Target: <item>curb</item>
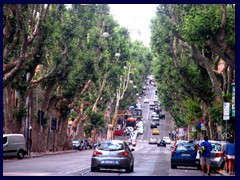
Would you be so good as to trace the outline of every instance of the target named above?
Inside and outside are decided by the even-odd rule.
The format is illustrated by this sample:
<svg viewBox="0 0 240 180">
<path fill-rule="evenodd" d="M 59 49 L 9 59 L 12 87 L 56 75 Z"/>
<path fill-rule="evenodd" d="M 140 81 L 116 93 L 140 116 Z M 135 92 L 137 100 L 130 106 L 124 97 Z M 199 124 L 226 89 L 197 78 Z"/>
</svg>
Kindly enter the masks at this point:
<svg viewBox="0 0 240 180">
<path fill-rule="evenodd" d="M 220 171 L 219 174 L 219 175 L 224 176 L 234 176 L 236 175 L 231 175 L 224 171 Z"/>
<path fill-rule="evenodd" d="M 30 152 L 32 153 L 34 153 L 29 156 L 25 156 L 25 158 L 35 158 L 39 157 L 48 156 L 62 154 L 71 153 L 78 152 L 78 150 L 71 150 L 67 151 L 60 151 L 52 152 L 38 153 Z"/>
</svg>

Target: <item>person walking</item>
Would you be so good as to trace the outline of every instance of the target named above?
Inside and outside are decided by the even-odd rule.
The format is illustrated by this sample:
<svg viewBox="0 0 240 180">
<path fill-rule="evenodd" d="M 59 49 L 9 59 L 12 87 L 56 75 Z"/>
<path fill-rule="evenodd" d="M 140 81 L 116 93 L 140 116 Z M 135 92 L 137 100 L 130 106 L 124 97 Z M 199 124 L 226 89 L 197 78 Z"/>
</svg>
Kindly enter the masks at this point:
<svg viewBox="0 0 240 180">
<path fill-rule="evenodd" d="M 235 145 L 234 140 L 232 136 L 231 135 L 228 139 L 228 143 L 226 144 L 225 155 L 226 167 L 227 165 L 227 171 L 229 171 L 228 173 L 232 175 L 234 175 L 235 171 L 234 172 L 235 166 Z"/>
<path fill-rule="evenodd" d="M 200 143 L 200 149 L 203 146 L 205 146 L 205 150 L 203 154 L 201 154 L 200 162 L 202 171 L 205 175 L 205 165 L 207 168 L 207 175 L 210 176 L 210 158 L 212 147 L 211 143 L 209 142 L 208 141 L 208 136 L 205 136 L 204 139 L 204 141 Z"/>
</svg>

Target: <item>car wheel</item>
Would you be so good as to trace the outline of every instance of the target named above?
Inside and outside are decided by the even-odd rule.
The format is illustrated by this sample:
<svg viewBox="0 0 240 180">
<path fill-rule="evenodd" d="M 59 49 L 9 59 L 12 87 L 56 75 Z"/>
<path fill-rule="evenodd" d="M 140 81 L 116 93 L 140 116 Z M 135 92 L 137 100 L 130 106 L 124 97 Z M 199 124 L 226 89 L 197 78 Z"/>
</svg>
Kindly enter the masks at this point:
<svg viewBox="0 0 240 180">
<path fill-rule="evenodd" d="M 130 164 L 126 169 L 125 167 L 125 172 L 128 173 L 130 173 L 132 168 L 131 168 Z"/>
<path fill-rule="evenodd" d="M 171 169 L 176 169 L 178 167 L 175 165 L 171 164 Z"/>
<path fill-rule="evenodd" d="M 24 151 L 22 150 L 20 150 L 17 155 L 18 160 L 19 159 L 23 159 L 24 157 Z"/>
<path fill-rule="evenodd" d="M 99 168 L 95 167 L 91 167 L 91 172 L 96 172 L 100 170 Z"/>
<path fill-rule="evenodd" d="M 129 172 L 133 172 L 134 170 L 134 163 L 131 167 L 131 171 Z"/>
</svg>

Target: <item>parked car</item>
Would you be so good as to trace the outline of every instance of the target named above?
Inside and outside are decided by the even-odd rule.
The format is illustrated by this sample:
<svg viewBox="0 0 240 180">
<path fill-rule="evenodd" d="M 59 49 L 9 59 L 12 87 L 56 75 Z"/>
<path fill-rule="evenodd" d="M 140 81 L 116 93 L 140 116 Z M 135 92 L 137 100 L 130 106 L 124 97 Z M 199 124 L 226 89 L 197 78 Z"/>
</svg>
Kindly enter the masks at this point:
<svg viewBox="0 0 240 180">
<path fill-rule="evenodd" d="M 157 144 L 158 143 L 158 139 L 153 137 L 150 138 L 148 143 L 151 144 Z"/>
<path fill-rule="evenodd" d="M 133 172 L 134 168 L 134 157 L 132 153 L 133 150 L 134 152 L 134 149 L 130 149 L 126 142 L 118 140 L 110 140 L 108 141 L 103 141 L 97 144 L 95 149 L 93 152 L 91 159 L 91 170 L 92 172 L 99 171 L 101 167 L 102 168 L 113 169 L 125 169 L 126 172 Z"/>
<path fill-rule="evenodd" d="M 91 149 L 93 148 L 93 145 L 91 141 L 87 139 L 85 139 L 85 141 L 87 145 L 88 148 Z"/>
<path fill-rule="evenodd" d="M 210 142 L 212 146 L 212 149 L 210 159 L 210 166 L 211 168 L 216 170 L 223 169 L 225 163 L 224 154 L 224 149 L 226 145 L 226 142 L 224 141 L 216 141 L 211 140 L 207 141 Z M 197 158 L 198 158 L 199 160 L 200 156 L 198 152 Z M 200 141 L 199 145 L 201 143 Z"/>
<path fill-rule="evenodd" d="M 26 146 L 26 142 L 25 138 L 23 134 L 3 134 L 3 157 L 17 157 L 19 159 L 23 159 L 24 157 L 27 153 L 28 152 Z"/>
<path fill-rule="evenodd" d="M 171 157 L 171 168 L 173 169 L 178 167 L 176 166 L 185 166 L 198 167 L 196 168 L 200 169 L 200 160 L 201 159 L 197 158 L 198 145 L 192 142 L 178 142 L 180 143 L 175 143 L 177 144 L 173 147 Z"/>
<path fill-rule="evenodd" d="M 78 140 L 80 139 L 78 139 L 76 139 L 72 141 L 72 149 L 77 150 L 86 150 L 87 148 L 87 144 L 85 140 L 83 139 Z"/>
<path fill-rule="evenodd" d="M 165 144 L 171 144 L 171 141 L 169 137 L 165 136 L 164 138 L 163 136 L 163 140 L 167 143 Z"/>
<path fill-rule="evenodd" d="M 162 139 L 160 139 L 157 144 L 157 147 L 162 147 L 160 146 L 165 147 L 166 147 L 166 142 Z"/>
<path fill-rule="evenodd" d="M 157 128 L 153 128 L 155 129 L 152 129 L 152 135 L 159 135 L 160 133 L 160 132 Z"/>
<path fill-rule="evenodd" d="M 124 131 L 124 130 L 121 129 L 119 130 L 120 129 L 114 131 L 114 135 L 119 136 L 123 135 Z"/>
</svg>

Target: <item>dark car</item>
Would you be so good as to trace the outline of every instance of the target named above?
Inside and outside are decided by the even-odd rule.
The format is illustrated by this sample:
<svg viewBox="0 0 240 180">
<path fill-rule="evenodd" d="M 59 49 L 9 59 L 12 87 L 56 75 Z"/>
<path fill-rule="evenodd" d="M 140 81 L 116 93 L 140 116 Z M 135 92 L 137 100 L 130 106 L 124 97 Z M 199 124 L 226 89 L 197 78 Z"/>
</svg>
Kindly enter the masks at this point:
<svg viewBox="0 0 240 180">
<path fill-rule="evenodd" d="M 86 143 L 85 139 L 81 139 L 80 141 L 81 147 L 80 145 L 81 149 L 79 150 L 87 150 L 88 146 L 87 148 L 87 141 Z"/>
<path fill-rule="evenodd" d="M 117 140 L 106 140 L 108 141 L 103 141 L 97 144 L 94 151 L 93 152 L 91 160 L 91 170 L 92 172 L 99 171 L 101 167 L 102 168 L 113 169 L 125 169 L 126 172 L 133 172 L 134 168 L 134 157 L 132 153 L 134 149 L 130 149 L 126 142 L 125 141 Z"/>
<path fill-rule="evenodd" d="M 93 147 L 92 142 L 90 140 L 86 139 L 85 138 L 86 145 L 87 143 L 87 148 L 92 149 Z"/>
<path fill-rule="evenodd" d="M 162 139 L 160 139 L 157 144 L 157 147 L 164 146 L 162 147 L 166 147 L 166 142 Z"/>
<path fill-rule="evenodd" d="M 150 126 L 151 129 L 157 128 L 157 125 L 156 124 L 152 122 Z"/>
<path fill-rule="evenodd" d="M 198 145 L 192 142 L 180 142 L 175 145 L 172 150 L 171 161 L 171 168 L 173 169 L 178 167 L 176 166 L 186 166 L 197 167 L 199 170 L 200 168 L 200 161 L 197 157 L 196 159 L 197 155 Z"/>
</svg>

